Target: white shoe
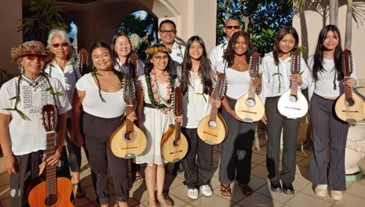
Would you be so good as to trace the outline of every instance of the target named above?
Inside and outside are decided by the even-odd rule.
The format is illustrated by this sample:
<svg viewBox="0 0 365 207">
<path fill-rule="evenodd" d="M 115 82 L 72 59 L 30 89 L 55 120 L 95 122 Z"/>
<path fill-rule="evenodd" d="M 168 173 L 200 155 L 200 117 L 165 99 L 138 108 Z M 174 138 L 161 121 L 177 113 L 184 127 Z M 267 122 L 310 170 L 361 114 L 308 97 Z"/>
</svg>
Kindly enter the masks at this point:
<svg viewBox="0 0 365 207">
<path fill-rule="evenodd" d="M 325 184 L 320 184 L 322 185 L 317 185 L 315 188 L 315 194 L 320 197 L 326 197 L 327 195 L 327 185 Z"/>
<path fill-rule="evenodd" d="M 188 189 L 187 194 L 187 196 L 191 199 L 195 200 L 198 199 L 198 195 L 199 195 L 198 189 L 194 188 L 192 189 Z"/>
<path fill-rule="evenodd" d="M 202 185 L 201 187 L 200 185 L 200 190 L 204 196 L 205 196 L 209 197 L 213 195 L 212 189 L 211 189 L 209 185 Z"/>
<path fill-rule="evenodd" d="M 331 196 L 333 200 L 338 200 L 336 201 L 342 200 L 343 196 L 343 191 L 337 191 L 331 190 Z"/>
</svg>

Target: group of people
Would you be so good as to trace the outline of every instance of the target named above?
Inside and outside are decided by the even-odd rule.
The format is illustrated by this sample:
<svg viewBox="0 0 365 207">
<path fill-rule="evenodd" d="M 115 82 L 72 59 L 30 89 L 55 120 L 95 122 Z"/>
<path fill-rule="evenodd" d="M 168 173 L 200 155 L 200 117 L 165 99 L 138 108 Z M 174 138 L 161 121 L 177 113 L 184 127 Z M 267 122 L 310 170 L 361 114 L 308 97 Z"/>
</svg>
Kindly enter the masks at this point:
<svg viewBox="0 0 365 207">
<path fill-rule="evenodd" d="M 0 141 L 4 157 L 4 165 L 10 176 L 10 192 L 12 206 L 20 207 L 27 204 L 26 191 L 31 182 L 38 174 L 41 163 L 58 167 L 57 175 L 71 178 L 73 196 L 78 198 L 86 195 L 80 184 L 81 146 L 85 150 L 90 168 L 98 205 L 105 207 L 109 205 L 108 178 L 107 173 L 109 168 L 113 182 L 117 206 L 128 206 L 130 182 L 128 178 L 128 160 L 114 155 L 109 145 L 109 137 L 123 123 L 123 117 L 137 124 L 146 135 L 148 144 L 144 153 L 132 160 L 132 174 L 137 182 L 146 182 L 148 206 L 173 206 L 173 202 L 164 196 L 165 166 L 166 162 L 161 155 L 161 139 L 171 124 L 179 124 L 189 143 L 189 150 L 182 162 L 187 193 L 189 199 L 198 199 L 199 192 L 208 197 L 213 195 L 211 181 L 213 174 L 213 146 L 201 140 L 197 134 L 199 122 L 211 113 L 212 107 L 219 108 L 228 127 L 227 138 L 219 145 L 220 153 L 219 175 L 220 193 L 226 197 L 232 196 L 231 185 L 234 181 L 240 186 L 244 195 L 249 196 L 254 192 L 250 185 L 252 148 L 257 122 L 247 123 L 237 115 L 234 109 L 237 100 L 246 93 L 251 85 L 255 87 L 265 106 L 265 114 L 261 121 L 267 126 L 266 162 L 271 191 L 293 194 L 296 164 L 296 145 L 300 120 L 283 117 L 276 109 L 280 96 L 290 88 L 292 81 L 296 81 L 301 89 L 310 89 L 310 116 L 313 129 L 313 152 L 307 178 L 313 183 L 316 196 L 325 197 L 329 189 L 332 199 L 340 200 L 346 188 L 344 162 L 344 156 L 348 124 L 338 119 L 333 109 L 335 101 L 341 95 L 344 84 L 353 87 L 357 84 L 355 70 L 350 77 L 344 77 L 341 65 L 341 37 L 338 28 L 333 25 L 326 26 L 321 30 L 314 56 L 309 58 L 308 65 L 301 57 L 299 73 L 291 74 L 292 53 L 298 49 L 299 37 L 294 27 L 284 26 L 276 34 L 273 51 L 263 57 L 258 77 L 252 78 L 250 74 L 250 59 L 253 49 L 249 34 L 241 29 L 241 23 L 235 19 L 228 19 L 223 28 L 227 41 L 213 48 L 209 56 L 202 38 L 198 36 L 191 36 L 185 45 L 176 41 L 176 24 L 170 20 L 163 20 L 158 27 L 161 42 L 146 49 L 147 61 L 140 60 L 134 51 L 127 35 L 121 33 L 114 36 L 111 45 L 104 42 L 96 42 L 89 50 L 92 63 L 92 72 L 81 76 L 66 32 L 61 29 L 50 30 L 47 48 L 40 41 L 28 41 L 11 50 L 11 59 L 20 67 L 20 75 L 6 82 L 0 89 Z M 56 145 L 53 156 L 44 158 L 47 132 L 41 124 L 42 107 L 47 104 L 55 105 L 58 113 Z M 126 74 L 132 78 L 136 86 L 137 101 L 133 112 L 126 115 L 123 82 Z M 226 92 L 221 101 L 213 98 L 218 74 L 225 74 Z M 178 86 L 183 91 L 182 116 L 174 115 L 174 90 Z M 280 159 L 281 133 L 283 137 L 282 159 Z M 146 164 L 143 178 L 140 168 L 140 164 Z M 327 147 L 329 147 L 329 159 L 327 159 Z"/>
</svg>

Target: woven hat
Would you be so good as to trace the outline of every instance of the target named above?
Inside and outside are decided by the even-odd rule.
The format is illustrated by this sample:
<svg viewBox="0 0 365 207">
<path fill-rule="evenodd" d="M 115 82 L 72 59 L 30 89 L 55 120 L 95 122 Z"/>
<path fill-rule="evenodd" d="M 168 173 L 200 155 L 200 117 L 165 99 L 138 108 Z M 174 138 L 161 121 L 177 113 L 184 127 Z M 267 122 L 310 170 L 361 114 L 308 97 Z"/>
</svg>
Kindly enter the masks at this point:
<svg viewBox="0 0 365 207">
<path fill-rule="evenodd" d="M 44 56 L 46 57 L 46 62 L 50 62 L 53 58 L 53 56 L 51 52 L 46 48 L 42 42 L 33 40 L 32 41 L 28 41 L 23 43 L 17 47 L 12 48 L 10 52 L 11 59 L 13 62 L 17 62 L 18 59 L 26 55 L 32 55 L 30 54 Z"/>
</svg>

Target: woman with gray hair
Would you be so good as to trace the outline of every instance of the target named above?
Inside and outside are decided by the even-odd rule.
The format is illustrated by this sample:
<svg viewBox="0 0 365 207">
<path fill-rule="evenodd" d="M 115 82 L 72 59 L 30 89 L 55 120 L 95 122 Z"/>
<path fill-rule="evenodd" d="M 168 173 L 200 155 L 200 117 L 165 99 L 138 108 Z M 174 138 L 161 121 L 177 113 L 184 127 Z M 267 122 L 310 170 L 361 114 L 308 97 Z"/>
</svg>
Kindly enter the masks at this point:
<svg viewBox="0 0 365 207">
<path fill-rule="evenodd" d="M 49 50 L 53 53 L 54 59 L 46 66 L 45 71 L 51 77 L 57 78 L 62 84 L 66 91 L 68 99 L 72 101 L 74 91 L 76 82 L 81 76 L 81 75 L 77 67 L 77 64 L 74 57 L 74 53 L 69 40 L 68 35 L 66 31 L 62 29 L 52 29 L 49 33 L 47 42 Z M 73 187 L 74 196 L 77 198 L 81 198 L 85 196 L 85 191 L 81 188 L 80 181 L 81 152 L 81 148 L 76 146 L 71 140 L 69 134 L 71 127 L 71 118 L 70 113 L 67 113 L 67 128 L 66 139 L 68 154 L 69 155 L 68 160 L 71 172 L 71 180 Z"/>
</svg>

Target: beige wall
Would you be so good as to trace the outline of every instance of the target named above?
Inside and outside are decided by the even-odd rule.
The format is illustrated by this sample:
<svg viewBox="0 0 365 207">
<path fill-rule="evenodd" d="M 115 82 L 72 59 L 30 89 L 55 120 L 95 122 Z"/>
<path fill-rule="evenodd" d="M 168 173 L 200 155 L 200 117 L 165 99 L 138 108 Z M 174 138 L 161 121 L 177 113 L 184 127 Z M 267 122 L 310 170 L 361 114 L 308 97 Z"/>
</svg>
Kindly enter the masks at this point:
<svg viewBox="0 0 365 207">
<path fill-rule="evenodd" d="M 293 19 L 293 25 L 297 30 L 300 36 L 301 42 L 300 44 L 308 45 L 308 56 L 313 55 L 316 46 L 319 33 L 323 26 L 329 23 L 328 19 L 323 19 L 321 11 L 306 10 L 302 16 L 295 15 Z M 353 19 L 352 38 L 352 48 L 351 48 L 355 63 L 356 66 L 357 76 L 361 81 L 365 81 L 365 58 L 363 57 L 365 53 L 365 42 L 363 37 L 365 33 L 365 24 L 357 23 Z M 344 45 L 345 33 L 346 9 L 346 5 L 339 6 L 338 25 L 340 30 L 342 38 L 342 46 Z M 365 18 L 361 20 L 365 23 Z M 365 4 L 364 0 L 361 4 Z"/>
<path fill-rule="evenodd" d="M 5 70 L 11 73 L 17 73 L 18 70 L 15 64 L 10 62 L 10 48 L 19 45 L 22 41 L 22 33 L 17 31 L 18 24 L 18 20 L 22 18 L 22 0 L 0 0 L 0 16 L 1 14 L 0 22 L 0 26 L 1 30 L 0 35 L 0 68 Z"/>
</svg>

